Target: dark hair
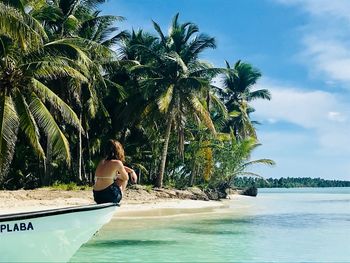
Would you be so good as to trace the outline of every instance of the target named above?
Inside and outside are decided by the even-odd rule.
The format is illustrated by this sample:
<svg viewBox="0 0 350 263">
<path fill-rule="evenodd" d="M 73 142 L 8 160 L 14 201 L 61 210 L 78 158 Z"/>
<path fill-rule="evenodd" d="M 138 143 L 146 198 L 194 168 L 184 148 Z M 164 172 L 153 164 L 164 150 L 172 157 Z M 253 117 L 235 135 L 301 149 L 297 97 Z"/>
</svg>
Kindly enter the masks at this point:
<svg viewBox="0 0 350 263">
<path fill-rule="evenodd" d="M 125 160 L 125 156 L 124 149 L 122 145 L 119 141 L 113 140 L 109 140 L 106 145 L 105 152 L 105 159 L 108 160 L 119 160 L 123 162 L 124 164 Z"/>
</svg>

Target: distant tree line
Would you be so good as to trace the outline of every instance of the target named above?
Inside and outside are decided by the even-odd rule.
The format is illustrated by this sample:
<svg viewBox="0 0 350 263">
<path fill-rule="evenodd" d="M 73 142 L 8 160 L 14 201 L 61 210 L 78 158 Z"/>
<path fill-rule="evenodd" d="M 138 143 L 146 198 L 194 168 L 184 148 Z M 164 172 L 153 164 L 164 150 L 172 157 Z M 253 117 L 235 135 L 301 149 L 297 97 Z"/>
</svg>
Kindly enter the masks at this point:
<svg viewBox="0 0 350 263">
<path fill-rule="evenodd" d="M 297 178 L 291 177 L 284 178 L 284 177 L 278 179 L 276 178 L 268 178 L 268 179 L 248 177 L 236 177 L 233 181 L 233 186 L 240 188 L 254 186 L 258 188 L 285 188 L 308 187 L 350 187 L 350 181 L 336 180 L 328 180 L 320 178 L 300 177 Z"/>
</svg>

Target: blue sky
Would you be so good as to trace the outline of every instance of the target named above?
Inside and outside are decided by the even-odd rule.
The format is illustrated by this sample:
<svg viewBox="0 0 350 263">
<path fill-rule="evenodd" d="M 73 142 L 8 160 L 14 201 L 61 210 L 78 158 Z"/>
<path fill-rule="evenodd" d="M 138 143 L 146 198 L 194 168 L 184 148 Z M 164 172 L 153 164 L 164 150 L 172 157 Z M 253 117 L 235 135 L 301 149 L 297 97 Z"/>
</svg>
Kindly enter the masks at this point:
<svg viewBox="0 0 350 263">
<path fill-rule="evenodd" d="M 273 168 L 257 167 L 258 172 L 265 177 L 300 176 L 319 177 L 329 179 L 350 179 L 350 102 L 350 1 L 345 0 L 182 0 L 111 0 L 102 6 L 104 13 L 124 16 L 127 20 L 118 25 L 121 29 L 142 28 L 147 31 L 154 32 L 151 22 L 151 18 L 159 23 L 166 32 L 175 13 L 180 12 L 180 22 L 190 21 L 196 23 L 202 32 L 216 37 L 218 49 L 207 51 L 201 59 L 209 61 L 216 66 L 224 67 L 224 59 L 232 63 L 239 59 L 251 63 L 262 71 L 263 75 L 256 88 L 268 88 L 272 94 L 272 101 L 256 101 L 253 106 L 257 109 L 252 118 L 262 123 L 258 128 L 259 141 L 263 144 L 254 154 L 253 158 L 273 158 L 278 164 Z"/>
</svg>

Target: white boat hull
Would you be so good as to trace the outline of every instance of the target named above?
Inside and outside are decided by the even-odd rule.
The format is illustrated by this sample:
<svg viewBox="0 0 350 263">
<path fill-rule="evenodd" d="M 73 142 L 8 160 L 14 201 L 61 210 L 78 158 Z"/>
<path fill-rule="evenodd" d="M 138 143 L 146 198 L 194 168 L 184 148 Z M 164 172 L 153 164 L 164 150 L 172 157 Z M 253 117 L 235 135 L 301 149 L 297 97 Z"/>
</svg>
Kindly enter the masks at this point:
<svg viewBox="0 0 350 263">
<path fill-rule="evenodd" d="M 101 205 L 93 205 L 74 208 L 59 209 L 28 213 L 0 216 L 0 262 L 67 262 L 79 248 L 83 244 L 87 242 L 102 226 L 110 221 L 116 209 L 115 204 L 103 204 Z"/>
</svg>

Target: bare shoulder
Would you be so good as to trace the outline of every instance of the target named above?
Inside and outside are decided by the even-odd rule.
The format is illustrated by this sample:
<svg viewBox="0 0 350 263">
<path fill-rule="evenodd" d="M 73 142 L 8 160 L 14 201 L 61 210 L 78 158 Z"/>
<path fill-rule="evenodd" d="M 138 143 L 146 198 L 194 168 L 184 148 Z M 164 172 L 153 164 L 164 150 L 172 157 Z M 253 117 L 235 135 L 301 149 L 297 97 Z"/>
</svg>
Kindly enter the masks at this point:
<svg viewBox="0 0 350 263">
<path fill-rule="evenodd" d="M 114 166 L 118 167 L 122 167 L 123 165 L 123 163 L 119 160 L 110 160 L 110 163 Z"/>
<path fill-rule="evenodd" d="M 99 168 L 103 166 L 104 164 L 104 159 L 102 160 L 98 163 L 97 168 Z"/>
</svg>

